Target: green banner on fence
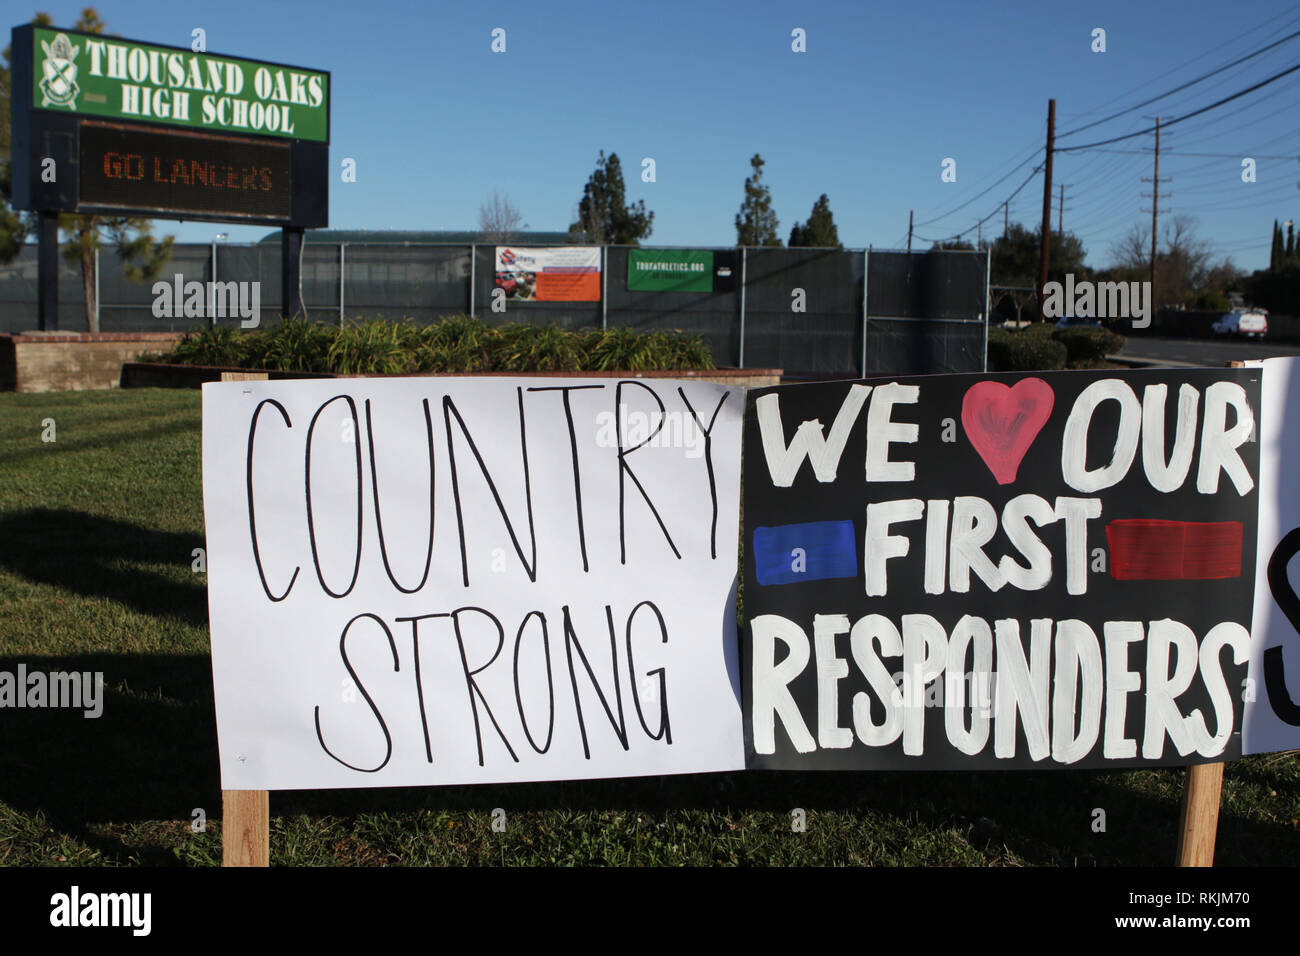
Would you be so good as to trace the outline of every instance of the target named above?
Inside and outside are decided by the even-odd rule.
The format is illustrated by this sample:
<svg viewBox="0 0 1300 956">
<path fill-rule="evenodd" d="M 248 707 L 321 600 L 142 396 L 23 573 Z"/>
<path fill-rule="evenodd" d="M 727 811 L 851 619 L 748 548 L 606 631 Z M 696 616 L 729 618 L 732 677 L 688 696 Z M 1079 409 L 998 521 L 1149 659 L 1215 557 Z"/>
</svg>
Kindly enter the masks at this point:
<svg viewBox="0 0 1300 956">
<path fill-rule="evenodd" d="M 664 291 L 697 292 L 713 292 L 713 252 L 697 250 L 629 250 L 627 285 L 629 291 L 659 292 Z"/>
</svg>

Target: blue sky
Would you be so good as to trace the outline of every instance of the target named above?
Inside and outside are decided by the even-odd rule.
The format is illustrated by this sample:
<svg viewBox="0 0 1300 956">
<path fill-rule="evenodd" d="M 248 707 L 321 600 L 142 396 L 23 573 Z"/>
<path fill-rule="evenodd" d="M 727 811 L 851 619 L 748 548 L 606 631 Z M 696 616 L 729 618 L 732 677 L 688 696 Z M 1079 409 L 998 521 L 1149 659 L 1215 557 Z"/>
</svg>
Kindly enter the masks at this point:
<svg viewBox="0 0 1300 956">
<path fill-rule="evenodd" d="M 643 199 L 656 216 L 649 245 L 730 245 L 752 153 L 762 154 L 783 240 L 824 191 L 846 247 L 898 247 L 905 241 L 909 209 L 916 209 L 917 237 L 975 236 L 975 220 L 991 215 L 983 234 L 1001 231 L 1001 204 L 1041 160 L 1048 98 L 1056 97 L 1058 135 L 1137 103 L 1300 29 L 1300 5 L 1282 0 L 1050 3 L 890 2 L 565 2 L 421 3 L 392 0 L 302 2 L 130 2 L 97 6 L 112 34 L 187 47 L 194 27 L 206 29 L 208 50 L 332 71 L 332 166 L 355 158 L 358 182 L 331 185 L 332 228 L 476 229 L 480 205 L 498 188 L 516 204 L 532 229 L 566 229 L 600 149 L 620 155 L 630 200 Z M 1300 218 L 1300 70 L 1226 106 L 1172 127 L 1161 136 L 1162 213 L 1196 216 L 1198 234 L 1244 269 L 1266 266 L 1272 219 Z M 1092 265 L 1108 264 L 1111 244 L 1137 223 L 1149 223 L 1150 135 L 1092 151 L 1057 154 L 1054 182 L 1066 184 L 1064 228 L 1082 235 Z M 1300 38 L 1142 109 L 1060 141 L 1065 147 L 1149 128 L 1147 115 L 1176 118 L 1300 63 Z M 221 230 L 234 242 L 259 239 L 267 229 L 196 223 L 159 223 L 183 241 L 209 241 Z M 1038 175 L 1010 202 L 1010 219 L 1036 225 L 1041 216 L 1042 180 Z M 62 26 L 72 25 L 83 3 L 40 5 Z M 1257 182 L 1241 182 L 1241 158 L 1256 158 Z M 806 30 L 807 53 L 791 52 L 791 30 Z M 489 50 L 494 27 L 506 29 L 506 53 Z M 940 182 L 945 157 L 956 159 L 957 183 Z M 640 181 L 642 158 L 655 159 L 657 181 Z M 1106 29 L 1106 53 L 1089 50 L 1096 27 Z"/>
</svg>

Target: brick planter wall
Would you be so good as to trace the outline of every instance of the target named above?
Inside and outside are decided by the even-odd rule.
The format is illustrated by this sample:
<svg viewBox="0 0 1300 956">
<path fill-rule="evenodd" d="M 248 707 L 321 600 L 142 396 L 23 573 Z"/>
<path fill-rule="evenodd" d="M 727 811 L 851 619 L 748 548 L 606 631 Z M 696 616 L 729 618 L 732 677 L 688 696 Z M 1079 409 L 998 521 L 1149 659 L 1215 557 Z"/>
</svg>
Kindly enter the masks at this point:
<svg viewBox="0 0 1300 956">
<path fill-rule="evenodd" d="M 167 351 L 185 333 L 173 332 L 111 333 L 28 332 L 0 334 L 0 389 L 24 392 L 115 388 L 119 383 L 124 362 L 132 361 L 147 353 Z"/>
</svg>

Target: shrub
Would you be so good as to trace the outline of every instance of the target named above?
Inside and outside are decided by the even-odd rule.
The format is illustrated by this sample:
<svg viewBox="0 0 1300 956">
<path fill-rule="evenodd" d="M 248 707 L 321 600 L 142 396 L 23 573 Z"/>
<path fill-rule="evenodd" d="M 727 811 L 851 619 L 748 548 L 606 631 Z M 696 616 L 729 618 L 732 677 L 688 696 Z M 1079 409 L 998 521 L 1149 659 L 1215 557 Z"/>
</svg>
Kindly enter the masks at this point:
<svg viewBox="0 0 1300 956">
<path fill-rule="evenodd" d="M 1217 290 L 1204 293 L 1196 297 L 1191 305 L 1193 309 L 1204 311 L 1221 312 L 1229 312 L 1232 308 L 1232 303 L 1228 296 L 1223 292 Z"/>
<path fill-rule="evenodd" d="M 588 342 L 588 369 L 593 370 L 652 370 L 659 367 L 647 337 L 639 334 L 629 328 L 620 327 L 603 330 Z"/>
<path fill-rule="evenodd" d="M 188 364 L 221 365 L 261 370 L 361 374 L 468 373 L 488 371 L 516 372 L 609 370 L 714 369 L 711 351 L 702 337 L 674 331 L 638 332 L 628 328 L 577 330 L 513 323 L 494 328 L 473 317 L 456 314 L 428 326 L 379 318 L 352 322 L 342 327 L 295 317 L 256 331 L 241 331 L 230 327 L 206 328 L 188 335 L 158 360 Z"/>
<path fill-rule="evenodd" d="M 185 364 L 227 366 L 242 366 L 242 351 L 237 330 L 228 326 L 204 327 L 188 334 L 176 343 L 170 351 L 160 356 L 159 361 Z"/>
<path fill-rule="evenodd" d="M 336 326 L 292 316 L 266 329 L 246 333 L 244 339 L 244 367 L 280 371 L 324 372 L 333 371 L 328 362 L 329 351 L 339 333 Z"/>
<path fill-rule="evenodd" d="M 1012 331 L 996 327 L 989 328 L 988 349 L 989 370 L 1015 372 L 1053 370 L 1065 367 L 1068 354 L 1066 346 L 1052 337 L 1052 327 L 1044 323 L 1038 323 L 1023 330 Z"/>
<path fill-rule="evenodd" d="M 337 331 L 326 353 L 328 370 L 341 374 L 399 374 L 413 372 L 417 355 L 418 329 L 410 322 L 391 322 L 380 319 L 372 319 L 350 324 Z"/>
<path fill-rule="evenodd" d="M 1104 367 L 1105 356 L 1122 351 L 1126 341 L 1123 336 L 1102 327 L 1077 327 L 1056 331 L 1053 337 L 1066 347 L 1068 367 L 1076 368 Z"/>
<path fill-rule="evenodd" d="M 519 323 L 500 326 L 495 346 L 494 365 L 497 370 L 517 372 L 578 370 L 582 368 L 585 355 L 576 336 L 555 326 L 536 327 Z"/>
<path fill-rule="evenodd" d="M 417 365 L 420 371 L 437 372 L 468 372 L 489 371 L 494 369 L 494 354 L 500 334 L 477 318 L 461 315 L 454 315 L 422 329 L 418 349 Z"/>
<path fill-rule="evenodd" d="M 675 333 L 673 337 L 676 347 L 675 355 L 676 361 L 672 368 L 715 369 L 711 348 L 702 336 L 682 333 Z"/>
</svg>

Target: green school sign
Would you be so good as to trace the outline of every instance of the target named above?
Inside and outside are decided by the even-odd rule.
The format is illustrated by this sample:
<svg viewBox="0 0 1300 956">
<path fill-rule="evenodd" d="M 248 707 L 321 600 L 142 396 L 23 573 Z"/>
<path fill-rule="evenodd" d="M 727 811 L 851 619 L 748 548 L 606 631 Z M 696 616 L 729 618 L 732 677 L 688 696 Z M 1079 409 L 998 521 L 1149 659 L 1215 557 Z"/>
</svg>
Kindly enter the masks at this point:
<svg viewBox="0 0 1300 956">
<path fill-rule="evenodd" d="M 329 143 L 329 73 L 107 37 L 38 27 L 32 30 L 32 109 L 99 117 L 120 121 L 152 123 L 237 134 L 268 136 Z"/>
<path fill-rule="evenodd" d="M 648 291 L 711 292 L 713 288 L 713 255 L 712 251 L 688 250 L 644 250 L 634 249 L 629 251 L 627 285 L 628 291 Z"/>
</svg>

